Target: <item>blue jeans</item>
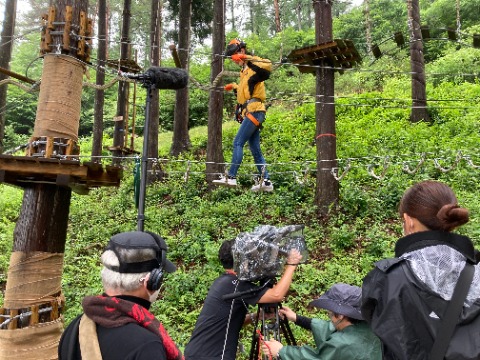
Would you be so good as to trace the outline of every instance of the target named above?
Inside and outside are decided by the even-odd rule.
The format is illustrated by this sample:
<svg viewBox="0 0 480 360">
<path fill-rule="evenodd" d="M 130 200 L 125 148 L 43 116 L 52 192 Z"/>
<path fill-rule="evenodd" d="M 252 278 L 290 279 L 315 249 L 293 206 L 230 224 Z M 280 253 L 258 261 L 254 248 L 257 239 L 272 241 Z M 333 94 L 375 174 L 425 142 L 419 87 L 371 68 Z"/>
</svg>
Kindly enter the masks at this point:
<svg viewBox="0 0 480 360">
<path fill-rule="evenodd" d="M 260 130 L 249 118 L 245 116 L 236 135 L 233 144 L 233 149 L 232 164 L 229 170 L 228 175 L 232 177 L 236 177 L 238 170 L 243 159 L 243 149 L 246 142 L 248 141 L 250 150 L 253 156 L 255 163 L 261 176 L 263 168 L 266 163 L 260 147 Z M 266 112 L 252 112 L 251 114 L 255 117 L 261 125 L 265 120 Z M 266 179 L 270 178 L 265 166 L 264 175 L 265 180 Z"/>
</svg>

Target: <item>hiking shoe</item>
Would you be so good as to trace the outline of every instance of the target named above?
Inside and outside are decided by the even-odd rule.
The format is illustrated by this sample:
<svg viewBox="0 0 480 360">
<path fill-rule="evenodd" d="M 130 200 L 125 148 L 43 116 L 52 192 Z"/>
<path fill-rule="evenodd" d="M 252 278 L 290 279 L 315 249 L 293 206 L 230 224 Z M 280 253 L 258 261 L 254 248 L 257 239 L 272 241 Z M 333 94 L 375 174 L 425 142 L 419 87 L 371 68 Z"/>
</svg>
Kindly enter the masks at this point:
<svg viewBox="0 0 480 360">
<path fill-rule="evenodd" d="M 226 177 L 222 175 L 218 180 L 214 180 L 213 179 L 212 184 L 217 185 L 232 187 L 236 187 L 237 185 L 236 178 Z"/>
<path fill-rule="evenodd" d="M 272 182 L 268 179 L 264 179 L 262 182 L 258 183 L 255 184 L 251 189 L 251 191 L 256 192 L 261 191 L 268 192 L 272 192 L 274 188 Z"/>
</svg>

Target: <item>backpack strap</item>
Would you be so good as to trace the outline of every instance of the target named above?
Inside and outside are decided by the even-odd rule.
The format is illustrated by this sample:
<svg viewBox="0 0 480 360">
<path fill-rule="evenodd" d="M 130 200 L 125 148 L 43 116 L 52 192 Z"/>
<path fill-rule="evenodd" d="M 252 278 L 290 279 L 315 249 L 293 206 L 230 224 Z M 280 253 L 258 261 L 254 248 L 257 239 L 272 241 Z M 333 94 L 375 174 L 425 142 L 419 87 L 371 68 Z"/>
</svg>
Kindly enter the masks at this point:
<svg viewBox="0 0 480 360">
<path fill-rule="evenodd" d="M 467 262 L 466 261 L 465 266 L 460 275 L 454 290 L 451 300 L 448 305 L 434 343 L 430 353 L 429 360 L 443 360 L 453 334 L 457 323 L 462 311 L 463 305 L 469 291 L 473 278 L 475 270 L 473 265 Z"/>
<path fill-rule="evenodd" d="M 96 328 L 96 323 L 84 314 L 81 318 L 79 326 L 79 342 L 81 351 L 82 359 L 95 360 L 102 360 L 102 357 L 99 344 L 98 339 Z"/>
</svg>

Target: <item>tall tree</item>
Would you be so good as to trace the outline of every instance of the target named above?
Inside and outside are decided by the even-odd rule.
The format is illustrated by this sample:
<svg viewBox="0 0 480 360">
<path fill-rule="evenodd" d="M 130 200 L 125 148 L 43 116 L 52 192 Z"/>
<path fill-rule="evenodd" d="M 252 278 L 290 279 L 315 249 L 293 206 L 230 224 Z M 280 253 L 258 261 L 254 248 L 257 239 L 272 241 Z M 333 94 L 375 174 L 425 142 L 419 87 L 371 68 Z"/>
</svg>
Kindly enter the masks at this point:
<svg viewBox="0 0 480 360">
<path fill-rule="evenodd" d="M 170 151 L 171 155 L 176 156 L 190 149 L 191 145 L 189 134 L 189 91 L 188 87 L 176 91 L 176 98 L 174 114 L 174 122 L 172 143 Z M 179 25 L 178 52 L 181 65 L 188 73 L 189 69 L 190 30 L 191 26 L 192 0 L 180 0 Z"/>
<path fill-rule="evenodd" d="M 214 173 L 223 173 L 224 169 L 220 164 L 224 162 L 222 142 L 222 128 L 223 112 L 224 94 L 221 80 L 217 85 L 214 81 L 223 69 L 223 55 L 225 47 L 225 6 L 226 0 L 214 0 L 214 14 L 212 44 L 212 58 L 210 80 L 211 84 L 216 85 L 210 89 L 209 104 L 208 131 L 206 175 L 208 181 L 212 181 L 215 177 Z"/>
<path fill-rule="evenodd" d="M 162 25 L 161 16 L 164 2 L 152 0 L 151 5 L 150 32 L 150 65 L 156 67 L 160 66 L 161 58 L 161 33 Z M 158 158 L 158 144 L 159 122 L 159 90 L 155 88 L 150 90 L 147 96 L 151 96 L 150 102 L 148 128 L 148 136 L 143 141 L 148 141 L 147 158 Z M 164 176 L 164 173 L 150 173 L 147 182 L 150 183 Z M 147 165 L 150 169 L 153 165 L 150 161 Z"/>
<path fill-rule="evenodd" d="M 64 302 L 61 292 L 61 278 L 71 195 L 71 187 L 59 186 L 54 182 L 34 181 L 23 183 L 24 192 L 21 210 L 15 228 L 2 314 L 10 314 L 12 321 L 12 331 L 0 330 L 0 348 L 2 353 L 0 357 L 23 358 L 53 359 L 57 357 L 57 348 L 63 326 L 58 307 Z M 43 72 L 33 137 L 40 139 L 45 137 L 45 157 L 54 150 L 48 147 L 49 140 L 54 147 L 53 138 L 68 140 L 73 145 L 76 141 L 80 115 L 82 82 L 84 70 L 83 64 L 88 58 L 88 50 L 85 46 L 85 37 L 90 35 L 90 31 L 85 31 L 89 26 L 87 16 L 88 1 L 84 0 L 58 0 L 54 7 L 50 8 L 48 24 L 45 29 L 51 30 L 50 37 L 45 36 L 42 48 L 45 54 L 56 48 L 61 54 L 49 54 L 44 57 Z M 28 321 L 20 321 L 13 316 L 22 313 L 21 319 L 26 317 Z M 57 181 L 66 177 L 58 175 Z M 50 113 L 55 113 L 56 117 L 52 119 Z M 40 315 L 39 309 L 45 310 Z"/>
<path fill-rule="evenodd" d="M 117 110 L 115 118 L 113 141 L 113 146 L 114 164 L 117 165 L 120 163 L 120 158 L 123 154 L 123 150 L 125 143 L 125 129 L 128 113 L 129 83 L 125 81 L 120 81 L 118 85 Z M 122 21 L 120 53 L 120 58 L 119 60 L 121 71 L 128 71 L 129 69 L 120 65 L 130 59 L 130 42 L 129 38 L 131 21 L 131 0 L 124 0 L 124 4 L 122 17 Z"/>
<path fill-rule="evenodd" d="M 423 51 L 423 43 L 421 31 L 419 0 L 407 0 L 408 10 L 408 20 L 410 31 L 410 52 L 411 74 L 412 87 L 411 91 L 412 97 L 412 108 L 410 118 L 410 122 L 430 121 L 430 119 L 427 108 L 426 87 L 425 65 Z"/>
<path fill-rule="evenodd" d="M 17 0 L 6 0 L 5 7 L 3 28 L 2 30 L 0 44 L 0 68 L 9 69 L 13 46 L 13 38 L 15 29 Z M 7 100 L 7 85 L 0 85 L 0 155 L 4 150 L 3 142 L 5 134 L 5 111 Z M 8 77 L 0 72 L 0 82 Z"/>
<path fill-rule="evenodd" d="M 107 56 L 107 11 L 106 0 L 98 0 L 98 38 L 97 61 L 96 85 L 102 86 L 105 82 L 105 71 Z M 93 161 L 99 162 L 98 156 L 102 155 L 103 126 L 104 98 L 104 90 L 99 88 L 95 90 L 94 111 L 93 137 L 92 146 L 92 153 Z"/>
<path fill-rule="evenodd" d="M 365 23 L 366 35 L 367 48 L 370 53 L 372 46 L 371 23 L 370 12 L 370 1 L 368 0 L 364 0 L 363 4 L 364 6 Z"/>
<path fill-rule="evenodd" d="M 235 8 L 236 10 L 235 4 L 235 0 L 230 0 L 230 6 L 229 4 L 231 22 L 231 31 L 235 31 L 237 30 L 236 27 Z"/>
<path fill-rule="evenodd" d="M 274 0 L 275 18 L 276 31 L 277 33 L 281 32 L 282 27 L 281 29 L 280 11 L 279 2 L 278 0 Z"/>
<path fill-rule="evenodd" d="M 316 145 L 317 169 L 315 201 L 320 216 L 326 215 L 332 205 L 338 203 L 339 193 L 339 187 L 338 182 L 332 175 L 331 170 L 337 166 L 336 145 L 335 110 L 334 95 L 334 69 L 324 60 L 316 71 L 316 92 L 318 99 L 316 102 Z M 329 42 L 333 40 L 332 6 L 330 0 L 314 1 L 315 17 L 315 36 L 317 44 Z"/>
<path fill-rule="evenodd" d="M 191 0 L 191 16 L 190 20 L 191 24 L 191 39 L 196 39 L 201 43 L 212 34 L 212 24 L 214 7 L 213 6 L 213 0 Z M 174 20 L 176 24 L 179 17 L 179 12 L 185 9 L 180 9 L 180 0 L 168 0 L 168 8 L 170 11 L 169 19 Z M 167 32 L 165 37 L 176 41 L 178 38 L 178 29 L 177 27 Z"/>
</svg>

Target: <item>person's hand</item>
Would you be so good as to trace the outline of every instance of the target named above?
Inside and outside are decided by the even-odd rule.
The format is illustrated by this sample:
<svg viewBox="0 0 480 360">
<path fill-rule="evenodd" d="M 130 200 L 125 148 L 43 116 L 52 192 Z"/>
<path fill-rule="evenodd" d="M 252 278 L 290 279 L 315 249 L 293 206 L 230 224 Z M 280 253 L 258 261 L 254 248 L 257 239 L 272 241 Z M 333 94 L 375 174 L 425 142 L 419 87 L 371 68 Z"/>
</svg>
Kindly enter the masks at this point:
<svg viewBox="0 0 480 360">
<path fill-rule="evenodd" d="M 230 91 L 234 89 L 236 84 L 234 83 L 230 83 L 226 85 L 225 84 L 224 89 L 226 91 Z"/>
<path fill-rule="evenodd" d="M 247 59 L 248 55 L 242 53 L 238 53 L 231 56 L 231 59 L 235 62 L 245 61 Z"/>
<path fill-rule="evenodd" d="M 296 249 L 292 249 L 288 254 L 287 260 L 287 264 L 290 265 L 296 265 L 300 264 L 302 257 L 301 253 Z"/>
<path fill-rule="evenodd" d="M 266 356 L 270 355 L 273 357 L 277 357 L 280 350 L 283 346 L 281 343 L 275 340 L 271 340 L 269 341 L 264 341 L 261 346 L 262 347 L 262 351 Z"/>
<path fill-rule="evenodd" d="M 282 306 L 278 311 L 280 316 L 285 317 L 289 320 L 295 322 L 297 317 L 296 313 L 288 307 L 284 306 Z"/>
</svg>

